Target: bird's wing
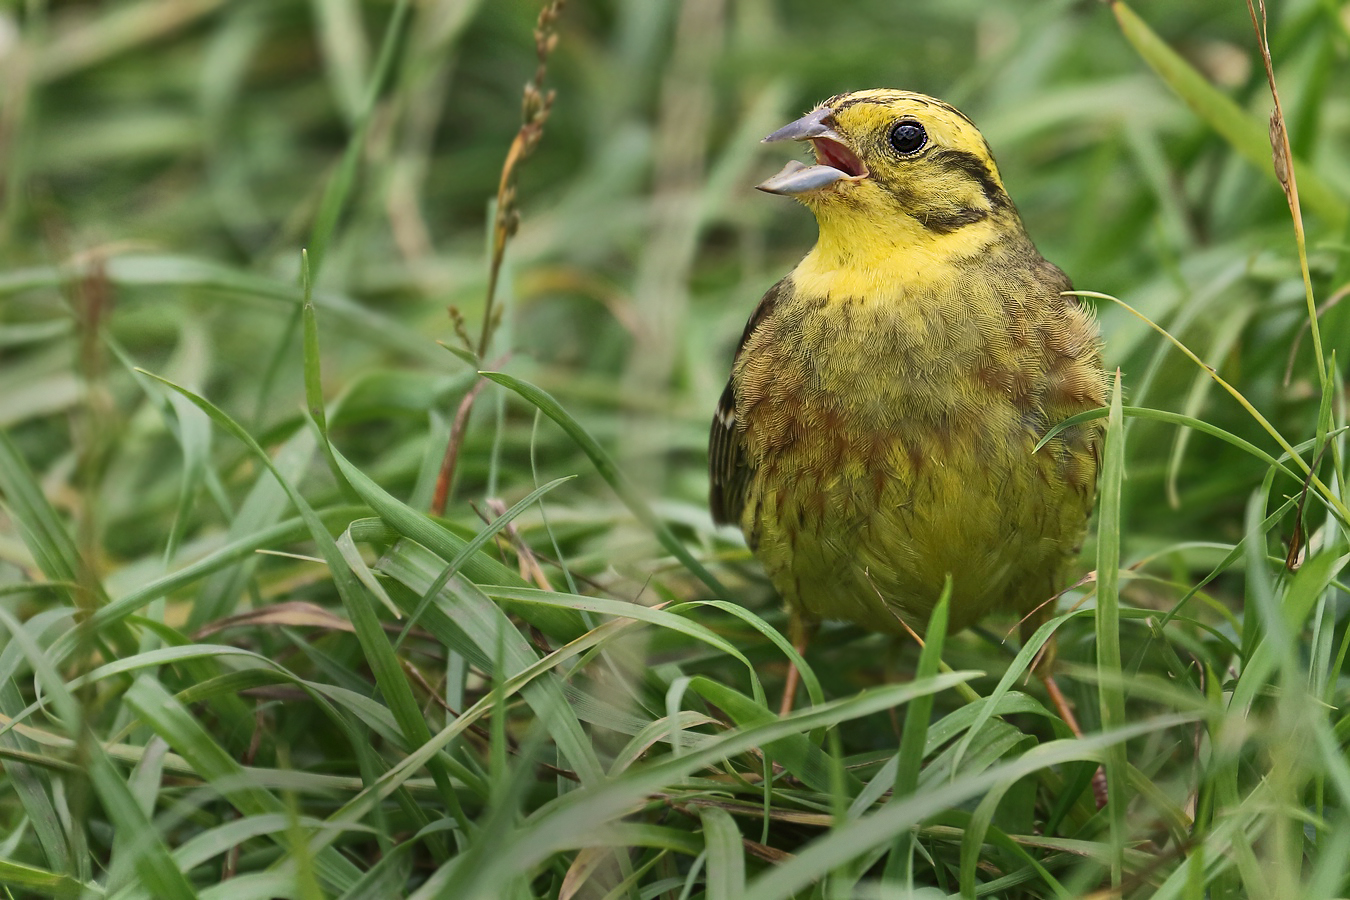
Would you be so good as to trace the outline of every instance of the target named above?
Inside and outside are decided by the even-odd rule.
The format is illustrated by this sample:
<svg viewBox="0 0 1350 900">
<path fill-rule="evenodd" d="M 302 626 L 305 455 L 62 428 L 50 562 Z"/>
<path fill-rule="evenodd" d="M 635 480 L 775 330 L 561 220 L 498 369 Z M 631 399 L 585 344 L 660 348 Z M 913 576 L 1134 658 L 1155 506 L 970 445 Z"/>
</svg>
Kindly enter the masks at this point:
<svg viewBox="0 0 1350 900">
<path fill-rule="evenodd" d="M 719 524 L 738 523 L 744 506 L 745 489 L 752 471 L 743 451 L 742 432 L 736 418 L 736 404 L 733 383 L 729 381 L 720 398 L 711 427 L 709 450 L 710 490 L 710 507 L 714 521 Z"/>
<path fill-rule="evenodd" d="M 729 380 L 721 396 L 712 422 L 709 447 L 710 506 L 714 522 L 739 524 L 745 501 L 746 490 L 754 470 L 745 455 L 743 443 L 745 424 L 738 421 L 736 383 L 734 376 Z M 736 352 L 738 358 L 751 336 L 771 314 L 780 297 L 792 288 L 790 278 L 784 278 L 770 289 L 759 302 L 746 325 Z"/>
</svg>

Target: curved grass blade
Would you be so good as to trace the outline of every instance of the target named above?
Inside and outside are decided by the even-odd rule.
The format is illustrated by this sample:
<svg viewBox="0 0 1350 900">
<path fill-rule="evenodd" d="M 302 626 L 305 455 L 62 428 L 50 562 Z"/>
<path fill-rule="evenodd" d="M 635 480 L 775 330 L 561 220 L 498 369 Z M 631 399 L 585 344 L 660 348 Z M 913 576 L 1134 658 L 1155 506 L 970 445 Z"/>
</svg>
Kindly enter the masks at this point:
<svg viewBox="0 0 1350 900">
<path fill-rule="evenodd" d="M 1318 490 L 1322 499 L 1344 525 L 1350 526 L 1350 507 L 1315 474 L 1310 466 L 1270 422 L 1247 398 L 1212 368 L 1203 363 L 1195 353 L 1161 326 L 1130 305 L 1111 295 L 1088 291 L 1068 291 L 1062 293 L 1112 301 L 1159 333 L 1206 373 L 1237 401 L 1243 408 L 1276 442 Z"/>
<path fill-rule="evenodd" d="M 86 731 L 84 712 L 50 660 L 20 623 L 6 610 L 0 606 L 0 623 L 24 654 L 60 718 L 71 728 L 81 732 L 77 741 L 85 756 L 85 773 L 108 814 L 111 824 L 135 836 L 134 840 L 122 845 L 122 849 L 131 856 L 130 864 L 158 898 L 196 898 L 196 893 L 184 874 L 174 863 L 155 826 L 136 801 L 122 775 L 112 763 L 96 736 Z"/>
<path fill-rule="evenodd" d="M 79 583 L 83 567 L 78 549 L 55 510 L 42 492 L 36 477 L 6 432 L 0 429 L 0 493 L 16 522 L 21 537 L 41 570 L 50 580 L 68 583 Z M 106 599 L 100 595 L 100 605 Z"/>
<path fill-rule="evenodd" d="M 185 396 L 222 427 L 246 445 L 279 482 L 309 528 L 310 534 L 326 564 L 376 681 L 410 745 L 417 746 L 430 740 L 431 733 L 400 664 L 360 583 L 347 565 L 332 536 L 309 504 L 275 466 L 271 458 L 252 436 L 222 411 L 205 399 L 152 373 L 145 372 Z M 430 767 L 447 807 L 467 831 L 468 821 L 460 808 L 458 799 L 443 761 L 435 759 Z"/>
<path fill-rule="evenodd" d="M 58 898 L 58 900 L 74 900 L 81 897 L 98 897 L 101 892 L 96 884 L 83 882 L 73 877 L 22 863 L 0 858 L 0 883 L 21 893 L 30 892 L 34 895 Z"/>
<path fill-rule="evenodd" d="M 715 647 L 743 664 L 750 672 L 752 680 L 756 680 L 753 664 L 736 646 L 704 626 L 676 613 L 678 607 L 670 610 L 648 607 L 628 601 L 509 586 L 481 585 L 481 590 L 494 599 L 512 600 L 518 603 L 552 605 L 621 618 L 632 618 L 687 635 Z"/>
<path fill-rule="evenodd" d="M 126 694 L 127 703 L 147 725 L 189 762 L 198 776 L 213 784 L 232 805 L 246 816 L 273 814 L 289 817 L 284 803 L 270 792 L 257 785 L 178 700 L 150 675 L 143 675 L 136 680 Z M 314 863 L 329 885 L 344 891 L 361 876 L 359 870 L 348 859 L 328 848 L 315 855 Z M 274 832 L 273 838 L 283 847 L 292 845 L 292 833 L 289 828 Z"/>
<path fill-rule="evenodd" d="M 433 570 L 439 572 L 447 561 L 456 559 L 470 543 L 439 524 L 429 516 L 406 505 L 390 494 L 348 461 L 337 447 L 332 447 L 333 457 L 342 475 L 362 499 L 368 503 L 373 511 L 399 534 L 420 545 L 443 561 Z M 587 630 L 580 615 L 551 607 L 536 607 L 523 612 L 522 617 L 554 640 L 571 641 Z M 465 558 L 459 569 L 464 577 L 476 584 L 502 584 L 526 586 L 526 582 L 514 571 L 481 551 Z M 353 538 L 361 540 L 361 529 L 354 529 Z"/>
<path fill-rule="evenodd" d="M 356 121 L 339 166 L 325 187 L 310 237 L 309 248 L 313 255 L 313 275 L 316 280 L 324 262 L 327 248 L 352 189 L 362 154 L 365 148 L 366 136 L 377 101 L 392 70 L 397 48 L 409 13 L 410 0 L 397 0 L 387 25 L 377 60 L 364 94 Z"/>
<path fill-rule="evenodd" d="M 1255 311 L 1252 304 L 1239 304 L 1221 318 L 1210 341 L 1207 357 L 1215 362 L 1211 369 L 1229 356 Z M 1174 510 L 1182 506 L 1177 483 L 1187 447 L 1194 429 L 1183 429 L 1176 432 L 1166 474 L 1166 491 L 1169 502 Z M 1203 407 L 1215 383 L 1201 372 L 1195 372 L 1184 404 L 1185 414 L 1194 417 Z"/>
<path fill-rule="evenodd" d="M 552 419 L 572 438 L 591 460 L 597 471 L 635 516 L 652 531 L 662 545 L 721 599 L 735 601 L 718 579 L 705 569 L 644 501 L 604 448 L 549 394 L 536 386 L 504 373 L 483 371 L 483 376 L 514 391 Z"/>
<path fill-rule="evenodd" d="M 832 763 L 828 755 L 810 742 L 804 734 L 795 733 L 764 745 L 764 751 L 805 784 L 818 791 L 827 794 L 833 790 L 835 775 L 832 771 Z M 767 725 L 779 719 L 775 712 L 732 689 L 702 676 L 694 676 L 689 683 L 690 688 L 726 713 L 739 728 Z M 844 772 L 843 787 L 851 796 L 856 796 L 863 788 L 863 784 L 852 773 Z"/>
<path fill-rule="evenodd" d="M 91 618 L 92 625 L 99 627 L 125 618 L 157 598 L 165 596 L 241 561 L 247 561 L 260 549 L 301 539 L 310 533 L 305 519 L 298 517 L 283 521 L 251 534 L 240 537 L 190 565 L 156 579 L 101 607 Z M 370 512 L 366 506 L 338 506 L 315 511 L 325 527 L 351 521 Z M 64 636 L 49 651 L 57 661 L 62 660 L 71 647 Z"/>
<path fill-rule="evenodd" d="M 477 533 L 447 564 L 423 595 L 422 599 L 397 639 L 396 647 L 401 645 L 417 622 L 434 595 L 439 592 L 453 575 L 459 571 L 466 561 L 483 547 L 507 525 L 549 492 L 576 477 L 568 474 L 538 487 Z"/>
<path fill-rule="evenodd" d="M 913 794 L 917 787 L 933 708 L 933 695 L 916 699 L 907 706 L 897 757 L 897 765 L 892 796 L 897 799 Z M 953 578 L 948 575 L 929 622 L 915 675 L 920 680 L 937 674 L 946 635 Z M 909 884 L 912 878 L 913 833 L 904 831 L 898 838 L 888 857 L 885 875 L 886 880 L 896 885 Z"/>
<path fill-rule="evenodd" d="M 212 575 L 203 586 L 189 613 L 188 630 L 193 631 L 230 613 L 252 577 L 258 563 L 258 555 L 250 552 L 239 556 L 237 564 Z M 285 492 L 265 468 L 259 475 L 230 522 L 228 536 L 232 542 L 245 541 L 268 533 L 286 511 L 288 502 Z M 315 440 L 311 431 L 301 429 L 276 451 L 275 464 L 284 475 L 294 481 L 302 477 L 309 464 L 315 448 Z M 120 601 L 115 601 L 108 609 L 117 606 Z M 325 511 L 318 514 L 327 519 Z M 302 526 L 301 520 L 291 520 Z"/>
<path fill-rule="evenodd" d="M 373 785 L 368 786 L 329 817 L 328 822 L 334 824 L 358 822 L 368 814 L 384 799 L 406 782 L 426 761 L 464 733 L 471 726 L 494 709 L 499 698 L 505 699 L 517 692 L 526 690 L 529 685 L 563 663 L 582 654 L 624 630 L 626 623 L 616 622 L 602 626 L 584 634 L 576 640 L 538 660 L 522 671 L 506 679 L 498 691 L 488 694 L 446 726 L 430 741 L 414 750 Z M 311 854 L 332 843 L 337 832 L 329 829 L 311 839 L 308 850 Z"/>
<path fill-rule="evenodd" d="M 699 605 L 719 609 L 742 620 L 768 639 L 787 657 L 789 664 L 797 667 L 811 703 L 817 705 L 825 702 L 822 688 L 814 671 L 786 637 L 762 618 L 737 603 L 718 600 L 690 601 L 671 607 L 671 612 L 678 612 L 689 606 Z M 763 693 L 756 676 L 752 681 L 756 702 L 764 703 Z"/>
<path fill-rule="evenodd" d="M 1122 415 L 1131 418 L 1140 418 L 1178 425 L 1208 434 L 1250 454 L 1268 465 L 1278 468 L 1293 478 L 1301 481 L 1300 476 L 1286 468 L 1278 459 L 1251 443 L 1240 437 L 1202 420 L 1175 412 L 1144 407 L 1122 406 Z M 1056 424 L 1036 444 L 1033 452 L 1038 451 L 1063 430 L 1086 422 L 1106 418 L 1109 413 L 1109 407 L 1103 407 L 1071 416 Z"/>
<path fill-rule="evenodd" d="M 975 880 L 980 859 L 980 850 L 985 843 L 993 844 L 1011 855 L 1036 874 L 1059 900 L 1069 900 L 1072 896 L 1054 876 L 1035 858 L 991 822 L 1007 791 L 1017 783 L 1015 778 L 996 786 L 981 800 L 974 813 L 964 823 L 960 875 L 961 896 L 966 897 L 977 896 L 978 887 Z M 964 814 L 955 812 L 943 817 L 947 821 L 961 818 Z"/>
<path fill-rule="evenodd" d="M 1093 735 L 1077 740 L 1057 740 L 1037 747 L 1018 757 L 975 776 L 948 783 L 887 805 L 877 812 L 845 824 L 813 842 L 789 860 L 768 871 L 748 887 L 740 900 L 783 900 L 801 895 L 802 890 L 834 869 L 872 848 L 892 841 L 900 833 L 944 811 L 958 806 L 1002 783 L 1024 777 L 1042 769 L 1080 760 L 1100 761 L 1106 749 L 1135 737 L 1195 721 L 1199 715 L 1170 714 L 1113 731 Z"/>
<path fill-rule="evenodd" d="M 826 727 L 896 707 L 923 695 L 945 690 L 978 676 L 973 672 L 956 672 L 921 681 L 879 688 L 761 724 L 738 728 L 706 746 L 627 773 L 614 781 L 571 792 L 544 807 L 500 845 L 495 854 L 484 862 L 480 884 L 492 885 L 506 872 L 532 869 L 556 852 L 571 849 L 592 828 L 625 815 L 650 794 L 732 756 L 819 727 Z M 490 895 L 469 893 L 465 899 Z"/>
</svg>

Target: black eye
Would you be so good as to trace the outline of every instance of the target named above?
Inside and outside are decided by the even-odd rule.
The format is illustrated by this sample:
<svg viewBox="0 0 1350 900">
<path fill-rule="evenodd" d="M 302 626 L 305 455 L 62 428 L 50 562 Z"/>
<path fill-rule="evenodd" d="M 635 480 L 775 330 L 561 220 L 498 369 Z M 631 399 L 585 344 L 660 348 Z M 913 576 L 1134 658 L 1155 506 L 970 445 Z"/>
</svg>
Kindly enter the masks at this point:
<svg viewBox="0 0 1350 900">
<path fill-rule="evenodd" d="M 910 121 L 902 121 L 893 127 L 890 133 L 890 143 L 895 150 L 902 155 L 912 155 L 924 147 L 927 141 L 927 135 L 923 126 L 916 122 Z"/>
</svg>

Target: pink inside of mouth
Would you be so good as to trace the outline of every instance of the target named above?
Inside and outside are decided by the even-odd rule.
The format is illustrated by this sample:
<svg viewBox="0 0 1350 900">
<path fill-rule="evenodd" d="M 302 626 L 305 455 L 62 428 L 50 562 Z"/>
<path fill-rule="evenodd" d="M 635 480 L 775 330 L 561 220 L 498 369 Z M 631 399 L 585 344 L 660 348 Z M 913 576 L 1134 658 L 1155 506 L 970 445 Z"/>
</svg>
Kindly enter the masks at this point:
<svg viewBox="0 0 1350 900">
<path fill-rule="evenodd" d="M 844 172 L 851 177 L 858 178 L 868 175 L 868 171 L 857 155 L 840 142 L 827 138 L 814 138 L 812 141 L 818 164 L 826 165 Z"/>
</svg>

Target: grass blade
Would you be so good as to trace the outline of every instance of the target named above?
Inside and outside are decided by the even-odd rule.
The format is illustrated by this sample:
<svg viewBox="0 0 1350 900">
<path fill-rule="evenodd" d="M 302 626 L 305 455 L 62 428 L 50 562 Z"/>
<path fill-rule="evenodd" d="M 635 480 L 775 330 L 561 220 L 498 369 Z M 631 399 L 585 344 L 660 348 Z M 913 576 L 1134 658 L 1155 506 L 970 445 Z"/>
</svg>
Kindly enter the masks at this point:
<svg viewBox="0 0 1350 900">
<path fill-rule="evenodd" d="M 301 514 L 324 560 L 376 680 L 410 745 L 417 746 L 430 740 L 431 734 L 410 685 L 361 584 L 347 565 L 333 538 L 310 505 L 276 468 L 270 457 L 245 430 L 207 400 L 150 373 L 146 373 L 182 394 L 220 425 L 246 445 L 279 482 Z M 467 829 L 467 823 L 443 762 L 437 759 L 432 762 L 431 770 L 448 808 Z"/>
<path fill-rule="evenodd" d="M 699 815 L 702 823 L 707 859 L 706 887 L 708 900 L 739 900 L 745 889 L 745 862 L 741 839 L 741 833 L 731 815 L 724 810 L 712 807 L 700 808 Z"/>
<path fill-rule="evenodd" d="M 1113 731 L 1126 725 L 1124 696 L 1121 675 L 1119 580 L 1125 437 L 1121 407 L 1121 377 L 1117 370 L 1111 397 L 1099 487 L 1097 557 L 1096 657 L 1103 729 Z M 1108 811 L 1112 852 L 1111 881 L 1114 886 L 1121 885 L 1127 836 L 1125 810 L 1128 799 L 1125 792 L 1128 762 L 1123 743 L 1108 746 L 1105 765 L 1108 794 Z"/>
<path fill-rule="evenodd" d="M 599 473 L 636 517 L 650 529 L 664 547 L 703 582 L 720 599 L 733 600 L 722 584 L 696 559 L 646 503 L 610 456 L 552 396 L 535 386 L 509 375 L 498 372 L 481 372 L 483 376 L 514 391 L 551 418 L 576 442 L 591 460 Z"/>
</svg>

